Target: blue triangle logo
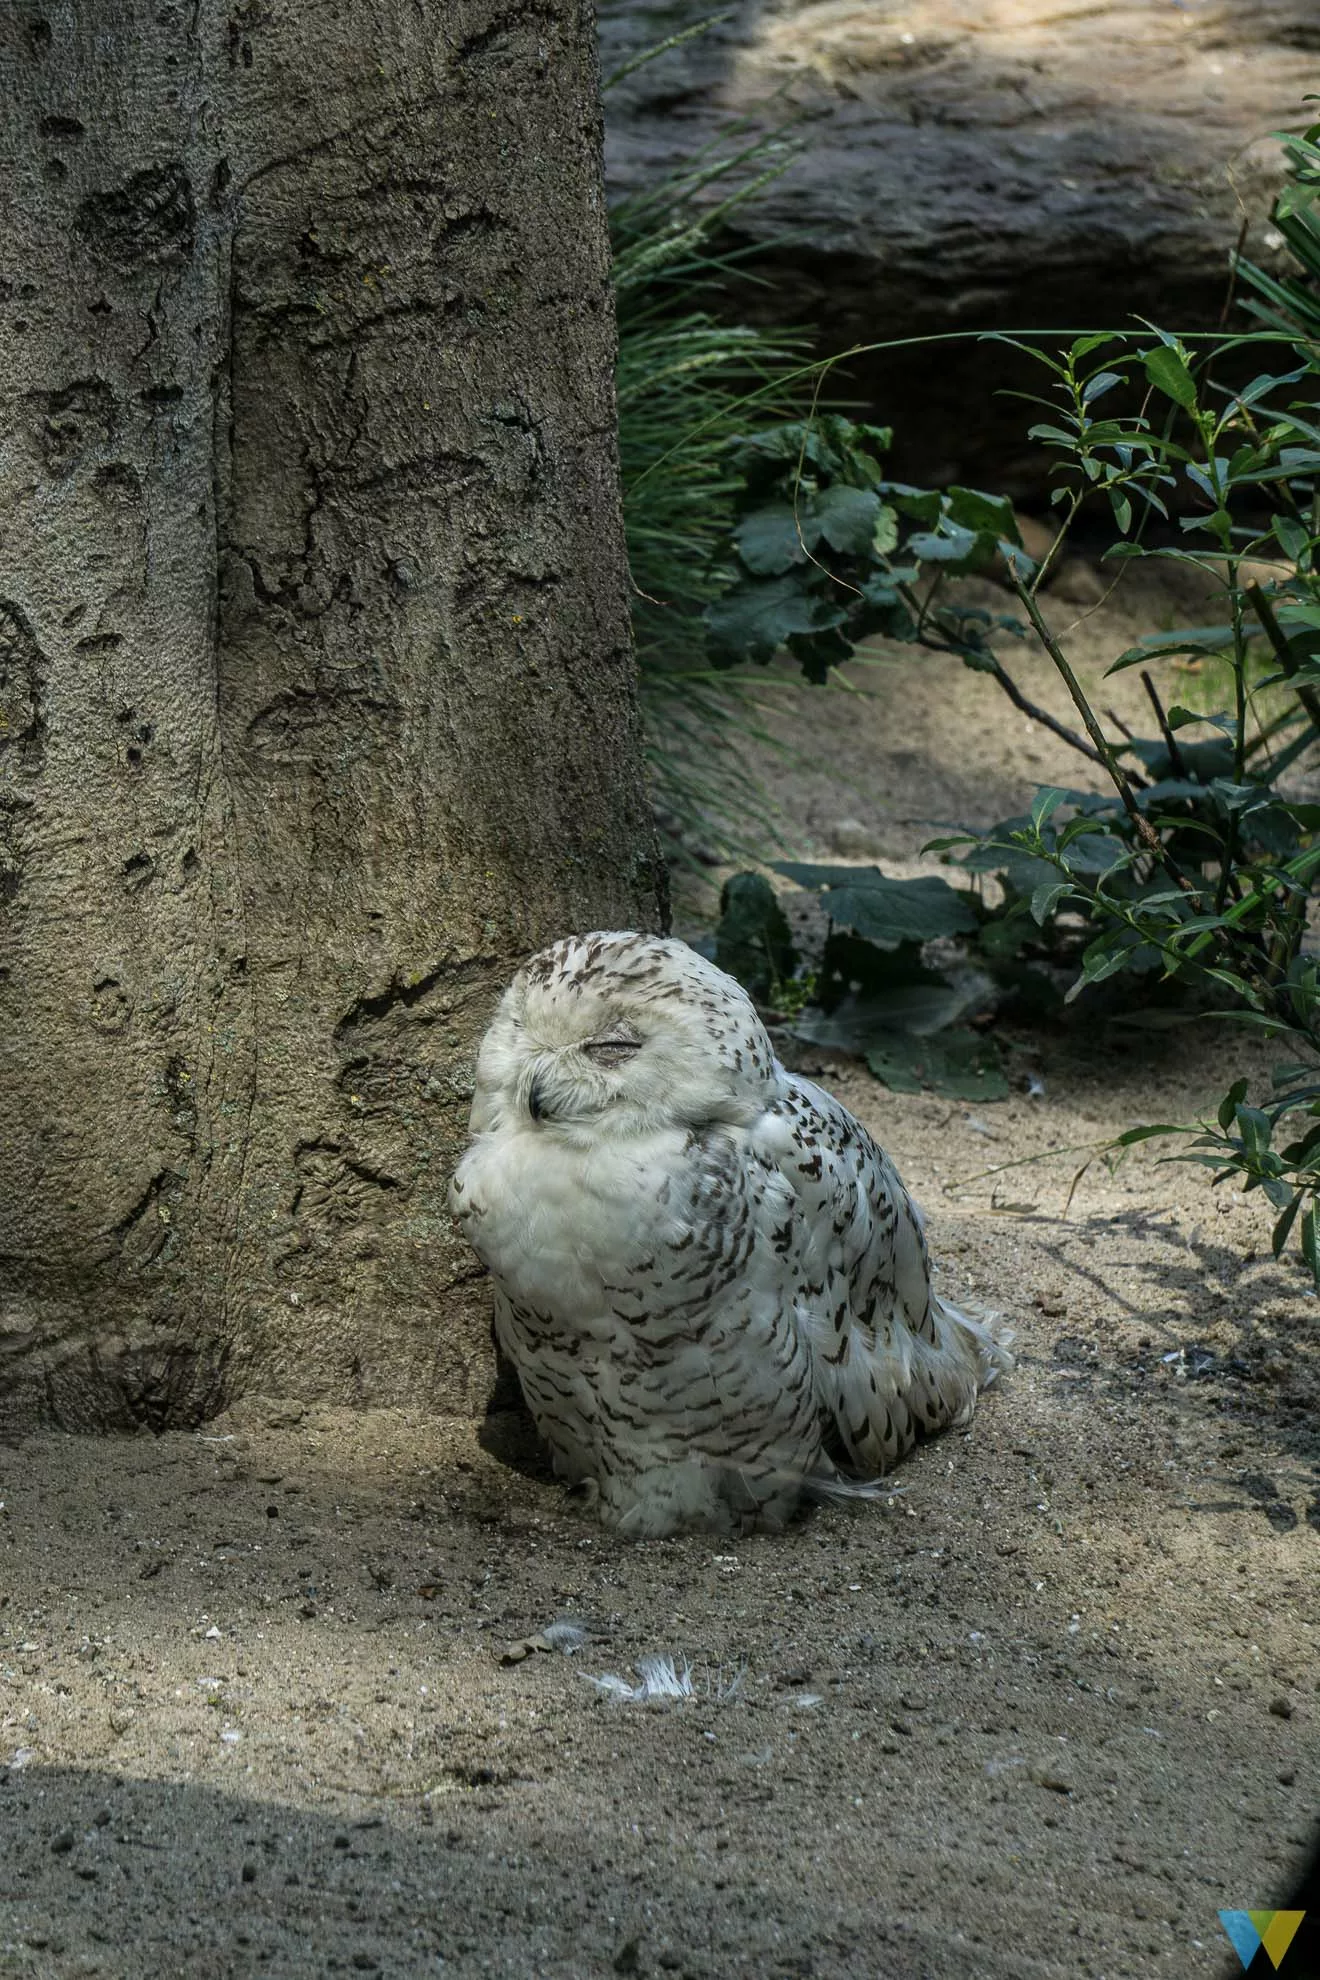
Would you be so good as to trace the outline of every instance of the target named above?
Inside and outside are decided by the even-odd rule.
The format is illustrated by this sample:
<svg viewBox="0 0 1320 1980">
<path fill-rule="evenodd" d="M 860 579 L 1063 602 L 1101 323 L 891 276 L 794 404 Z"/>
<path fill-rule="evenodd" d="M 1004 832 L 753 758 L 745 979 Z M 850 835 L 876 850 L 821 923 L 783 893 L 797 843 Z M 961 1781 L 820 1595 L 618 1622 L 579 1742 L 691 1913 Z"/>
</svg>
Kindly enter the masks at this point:
<svg viewBox="0 0 1320 1980">
<path fill-rule="evenodd" d="M 1244 1910 L 1220 1910 L 1219 1915 L 1220 1921 L 1244 1969 L 1249 1968 L 1262 1943 L 1261 1936 L 1252 1920 L 1250 1913 Z"/>
</svg>

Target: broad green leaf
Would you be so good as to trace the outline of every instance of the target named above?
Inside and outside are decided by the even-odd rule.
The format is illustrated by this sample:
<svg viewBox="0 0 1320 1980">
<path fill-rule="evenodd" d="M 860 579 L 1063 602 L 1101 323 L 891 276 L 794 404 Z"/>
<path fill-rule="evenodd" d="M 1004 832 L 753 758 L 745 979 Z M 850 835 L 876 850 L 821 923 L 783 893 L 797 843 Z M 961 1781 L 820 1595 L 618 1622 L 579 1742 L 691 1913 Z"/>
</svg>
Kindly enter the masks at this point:
<svg viewBox="0 0 1320 1980">
<path fill-rule="evenodd" d="M 1153 659 L 1178 655 L 1218 652 L 1233 644 L 1234 633 L 1231 625 L 1182 629 L 1148 635 L 1132 647 L 1124 650 L 1105 672 L 1112 674 L 1131 666 L 1148 664 Z"/>
<path fill-rule="evenodd" d="M 1073 892 L 1071 884 L 1066 882 L 1042 883 L 1031 893 L 1030 912 L 1038 926 L 1042 926 L 1064 898 Z"/>
<path fill-rule="evenodd" d="M 987 533 L 970 531 L 947 517 L 942 520 L 938 531 L 914 533 L 906 542 L 905 552 L 923 561 L 941 563 L 953 574 L 985 572 L 995 567 L 998 555 L 998 538 Z"/>
<path fill-rule="evenodd" d="M 1315 629 L 1320 628 L 1320 604 L 1311 605 L 1304 602 L 1281 598 L 1277 605 L 1277 613 L 1280 623 L 1284 628 Z"/>
<path fill-rule="evenodd" d="M 1234 1122 L 1237 1109 L 1244 1102 L 1249 1080 L 1242 1078 L 1235 1082 L 1222 1099 L 1217 1112 L 1218 1125 L 1227 1132 Z"/>
<path fill-rule="evenodd" d="M 1250 408 L 1278 389 L 1295 383 L 1308 374 L 1305 368 L 1283 374 L 1260 374 L 1247 385 L 1232 401 L 1233 407 Z"/>
<path fill-rule="evenodd" d="M 1086 356 L 1114 340 L 1113 332 L 1090 332 L 1075 340 L 1070 348 L 1070 355 L 1074 362 L 1078 363 Z"/>
<path fill-rule="evenodd" d="M 786 917 L 771 886 L 763 875 L 746 872 L 733 875 L 725 884 L 720 897 L 721 918 L 715 930 L 715 962 L 735 978 L 755 997 L 764 1000 L 779 983 L 791 977 L 797 961 Z"/>
<path fill-rule="evenodd" d="M 872 491 L 836 484 L 818 494 L 813 505 L 819 534 L 835 551 L 866 557 L 871 553 L 875 528 L 882 507 L 879 497 Z"/>
<path fill-rule="evenodd" d="M 879 486 L 882 495 L 887 497 L 901 514 L 928 527 L 933 527 L 939 520 L 942 510 L 942 497 L 938 491 L 921 489 L 912 485 L 894 482 L 882 482 Z"/>
<path fill-rule="evenodd" d="M 1061 804 L 1069 800 L 1070 794 L 1067 790 L 1057 787 L 1041 787 L 1037 792 L 1030 809 L 1031 824 L 1039 830 Z"/>
<path fill-rule="evenodd" d="M 1205 967 L 1204 972 L 1209 979 L 1223 984 L 1250 1005 L 1258 1005 L 1258 999 L 1248 983 L 1236 973 L 1226 969 Z M 1278 1020 L 1266 1020 L 1274 1023 Z"/>
<path fill-rule="evenodd" d="M 885 556 L 897 546 L 899 535 L 897 511 L 888 505 L 881 505 L 876 514 L 871 544 L 872 553 L 879 556 Z"/>
<path fill-rule="evenodd" d="M 1144 364 L 1147 375 L 1153 385 L 1184 410 L 1191 411 L 1197 407 L 1197 393 L 1195 383 L 1181 356 L 1170 344 L 1163 344 L 1158 348 L 1147 352 L 1144 357 Z"/>
<path fill-rule="evenodd" d="M 974 842 L 974 849 L 959 862 L 968 872 L 998 873 L 1015 893 L 1028 897 L 1042 884 L 1052 884 L 1062 877 L 1054 865 L 1029 849 L 1036 832 L 1029 817 L 1021 816 L 1001 822 Z M 1067 866 L 1071 873 L 1096 877 L 1110 872 L 1129 856 L 1121 841 L 1106 828 L 1104 812 L 1098 819 L 1079 818 L 1069 821 L 1057 835 L 1057 848 L 1068 851 Z M 1069 803 L 1103 806 L 1107 802 L 1087 793 L 1065 792 Z M 1117 810 L 1117 799 L 1107 809 Z"/>
<path fill-rule="evenodd" d="M 854 439 L 859 439 L 870 453 L 886 453 L 892 448 L 894 430 L 892 426 L 879 426 L 870 423 L 841 421 L 841 424 L 851 425 Z"/>
<path fill-rule="evenodd" d="M 764 486 L 768 470 L 787 470 L 795 476 L 801 462 L 829 476 L 839 472 L 843 465 L 837 448 L 831 444 L 830 420 L 826 417 L 815 420 L 808 428 L 801 422 L 792 422 L 768 428 L 748 436 L 737 445 L 731 460 L 735 471 Z M 782 476 L 776 471 L 772 477 L 778 481 Z"/>
<path fill-rule="evenodd" d="M 1316 1158 L 1320 1153 L 1320 1124 L 1316 1124 L 1303 1136 L 1288 1145 L 1280 1151 L 1284 1161 L 1291 1165 L 1316 1166 Z"/>
<path fill-rule="evenodd" d="M 1235 1109 L 1234 1121 L 1246 1149 L 1253 1158 L 1258 1160 L 1269 1145 L 1271 1134 L 1271 1125 L 1267 1115 L 1259 1109 L 1240 1103 Z"/>
<path fill-rule="evenodd" d="M 1029 438 L 1042 440 L 1072 449 L 1078 445 L 1078 435 L 1074 432 L 1066 431 L 1051 423 L 1038 423 L 1031 426 L 1028 431 Z"/>
<path fill-rule="evenodd" d="M 948 489 L 948 514 L 953 522 L 974 533 L 988 532 L 1011 543 L 1020 545 L 1021 539 L 1016 516 L 1011 502 L 1007 497 L 991 495 L 975 490 L 955 485 Z"/>
<path fill-rule="evenodd" d="M 774 868 L 807 889 L 821 893 L 822 905 L 832 921 L 890 949 L 905 941 L 925 942 L 941 936 L 972 932 L 978 921 L 970 895 L 937 876 L 893 880 L 876 869 L 778 862 Z"/>
<path fill-rule="evenodd" d="M 922 854 L 946 851 L 958 846 L 980 843 L 980 835 L 972 832 L 963 832 L 933 839 L 924 843 L 920 850 Z"/>
<path fill-rule="evenodd" d="M 1088 985 L 1104 981 L 1133 962 L 1134 945 L 1124 932 L 1117 941 L 1109 935 L 1101 936 L 1088 945 L 1083 954 L 1081 975 L 1069 989 L 1066 1000 L 1071 1001 Z"/>
<path fill-rule="evenodd" d="M 818 632 L 846 622 L 847 609 L 808 592 L 799 577 L 787 575 L 777 578 L 740 584 L 705 608 L 704 617 L 713 658 L 726 663 L 746 658 L 768 662 L 792 634 Z"/>
<path fill-rule="evenodd" d="M 813 631 L 790 633 L 785 642 L 787 649 L 799 662 L 806 680 L 816 685 L 826 685 L 832 669 L 851 657 L 855 649 L 855 642 L 837 625 Z"/>
<path fill-rule="evenodd" d="M 1284 457 L 1279 465 L 1270 469 L 1263 469 L 1252 477 L 1253 484 L 1262 485 L 1296 481 L 1303 476 L 1312 477 L 1320 466 L 1320 452 L 1284 449 Z"/>
<path fill-rule="evenodd" d="M 1217 458 L 1213 464 L 1217 474 L 1221 477 L 1218 484 L 1208 471 L 1198 463 L 1189 461 L 1185 468 L 1186 475 L 1200 491 L 1212 502 L 1218 505 L 1221 499 L 1220 491 L 1223 485 L 1222 477 L 1227 470 L 1227 461 Z"/>
<path fill-rule="evenodd" d="M 1115 385 L 1125 382 L 1121 374 L 1108 370 L 1102 370 L 1093 374 L 1086 382 L 1082 391 L 1082 402 L 1089 407 L 1092 403 Z"/>
<path fill-rule="evenodd" d="M 905 546 L 906 552 L 922 561 L 953 562 L 961 559 L 974 550 L 977 540 L 976 534 L 943 518 L 938 530 L 915 532 L 909 537 Z"/>
<path fill-rule="evenodd" d="M 1228 468 L 1229 475 L 1235 482 L 1244 477 L 1249 468 L 1263 465 L 1266 457 L 1261 450 L 1248 443 L 1239 447 L 1230 458 Z"/>
<path fill-rule="evenodd" d="M 1167 719 L 1170 730 L 1176 731 L 1186 726 L 1200 724 L 1214 725 L 1229 735 L 1233 734 L 1234 725 L 1231 717 L 1223 714 L 1211 714 L 1200 711 L 1190 710 L 1179 704 L 1172 704 L 1167 712 Z"/>
<path fill-rule="evenodd" d="M 1291 1200 L 1275 1224 L 1272 1233 L 1272 1252 L 1276 1258 L 1280 1256 L 1287 1241 L 1304 1198 L 1304 1192 L 1299 1189 L 1292 1195 Z"/>
<path fill-rule="evenodd" d="M 873 1075 L 896 1092 L 931 1090 L 947 1098 L 985 1102 L 1006 1099 L 1010 1090 L 994 1042 L 969 1030 L 951 1030 L 920 1038 L 901 1032 L 871 1046 L 866 1053 L 866 1062 Z"/>
<path fill-rule="evenodd" d="M 1316 1074 L 1320 1069 L 1313 1061 L 1276 1063 L 1271 1069 L 1271 1083 L 1286 1105 L 1292 1105 L 1299 1099 L 1320 1099 L 1320 1084 L 1315 1084 Z"/>
<path fill-rule="evenodd" d="M 1188 777 L 1205 786 L 1213 779 L 1223 779 L 1231 770 L 1234 759 L 1232 741 L 1226 736 L 1217 736 L 1198 741 L 1188 741 L 1179 745 L 1179 760 Z M 1154 790 L 1139 794 L 1142 802 L 1169 796 L 1196 796 L 1195 784 L 1190 790 L 1184 781 L 1168 779 L 1172 764 L 1167 744 L 1161 739 L 1135 738 L 1124 746 L 1125 751 L 1135 756 L 1160 783 Z"/>
<path fill-rule="evenodd" d="M 900 595 L 898 584 L 909 581 L 907 573 L 875 571 L 861 586 L 862 600 L 866 609 L 861 612 L 856 630 L 857 638 L 880 635 L 902 641 L 911 641 L 916 629 L 912 613 Z"/>
<path fill-rule="evenodd" d="M 796 513 L 790 505 L 777 503 L 756 509 L 744 516 L 734 533 L 734 540 L 740 557 L 747 570 L 756 576 L 777 576 L 806 561 L 808 551 L 819 541 L 821 529 L 809 503 L 802 504 Z"/>
</svg>

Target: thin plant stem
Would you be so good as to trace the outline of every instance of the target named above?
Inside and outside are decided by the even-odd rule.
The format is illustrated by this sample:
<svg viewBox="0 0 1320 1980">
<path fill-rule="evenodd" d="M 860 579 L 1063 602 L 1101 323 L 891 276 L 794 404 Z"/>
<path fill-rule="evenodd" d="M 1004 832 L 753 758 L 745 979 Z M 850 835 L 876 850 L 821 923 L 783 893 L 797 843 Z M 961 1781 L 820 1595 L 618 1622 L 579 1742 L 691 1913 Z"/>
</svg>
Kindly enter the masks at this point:
<svg viewBox="0 0 1320 1980">
<path fill-rule="evenodd" d="M 1161 734 L 1168 752 L 1171 766 L 1177 776 L 1184 778 L 1188 776 L 1186 765 L 1149 671 L 1142 669 L 1140 676 L 1141 682 L 1152 705 Z"/>
<path fill-rule="evenodd" d="M 1169 876 L 1180 890 L 1199 905 L 1199 892 L 1172 861 L 1154 828 L 1141 810 L 1132 786 L 1102 730 L 1069 662 L 1040 612 L 1036 599 L 1017 574 L 1012 573 L 1012 583 L 1037 635 L 1064 682 L 1095 748 L 1099 760 L 1111 778 L 1143 848 Z"/>
<path fill-rule="evenodd" d="M 730 11 L 726 10 L 709 16 L 673 34 L 656 44 L 647 48 L 602 78 L 600 86 L 602 92 L 606 92 L 630 75 L 668 52 L 708 32 L 731 17 Z"/>
</svg>

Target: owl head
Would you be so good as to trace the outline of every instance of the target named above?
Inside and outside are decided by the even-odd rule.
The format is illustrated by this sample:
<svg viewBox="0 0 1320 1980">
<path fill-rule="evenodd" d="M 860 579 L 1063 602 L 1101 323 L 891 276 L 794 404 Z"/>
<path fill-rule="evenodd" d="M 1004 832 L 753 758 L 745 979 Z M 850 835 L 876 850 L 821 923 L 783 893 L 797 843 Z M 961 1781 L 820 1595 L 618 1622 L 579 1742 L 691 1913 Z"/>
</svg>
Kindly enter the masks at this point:
<svg viewBox="0 0 1320 1980">
<path fill-rule="evenodd" d="M 472 1122 L 474 1133 L 517 1125 L 574 1138 L 634 1134 L 672 1125 L 695 1126 L 714 1121 L 737 1125 L 749 1121 L 775 1099 L 782 1076 L 767 1035 L 742 987 L 681 941 L 629 932 L 600 932 L 567 938 L 531 958 L 508 987 L 480 1048 Z"/>
</svg>

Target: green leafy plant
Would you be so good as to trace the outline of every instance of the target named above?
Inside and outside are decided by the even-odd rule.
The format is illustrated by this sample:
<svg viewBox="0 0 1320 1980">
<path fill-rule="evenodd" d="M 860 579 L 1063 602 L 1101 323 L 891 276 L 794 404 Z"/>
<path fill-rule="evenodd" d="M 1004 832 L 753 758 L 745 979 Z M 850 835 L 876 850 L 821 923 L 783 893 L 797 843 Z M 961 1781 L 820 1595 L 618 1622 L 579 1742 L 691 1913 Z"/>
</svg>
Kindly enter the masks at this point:
<svg viewBox="0 0 1320 1980">
<path fill-rule="evenodd" d="M 1156 330 L 1138 339 L 1095 333 L 1040 358 L 1047 384 L 1032 436 L 1055 456 L 1056 543 L 1039 569 L 1025 557 L 992 498 L 897 488 L 857 456 L 878 452 L 883 435 L 833 422 L 819 438 L 801 427 L 755 440 L 767 472 L 751 472 L 736 538 L 743 569 L 734 597 L 739 626 L 766 619 L 765 588 L 782 604 L 792 582 L 820 611 L 812 623 L 800 606 L 782 641 L 814 679 L 871 629 L 866 588 L 878 575 L 894 589 L 883 628 L 892 636 L 949 647 L 993 672 L 994 616 L 965 633 L 948 576 L 995 567 L 1072 700 L 1079 726 L 1052 725 L 1105 774 L 1108 790 L 1042 789 L 1027 813 L 985 833 L 958 833 L 931 843 L 975 885 L 965 890 L 845 868 L 779 868 L 819 894 L 830 921 L 810 1003 L 795 1019 L 800 1035 L 861 1051 L 881 1079 L 988 1097 L 1003 1087 L 992 1040 L 964 1021 L 1006 993 L 1072 976 L 1064 1002 L 1090 997 L 1121 975 L 1157 1022 L 1215 1013 L 1256 1027 L 1291 1049 L 1271 1099 L 1253 1108 L 1237 1084 L 1212 1122 L 1135 1128 L 1120 1145 L 1157 1135 L 1192 1135 L 1186 1156 L 1267 1195 L 1277 1208 L 1276 1248 L 1296 1231 L 1314 1268 L 1320 1179 L 1320 957 L 1311 946 L 1310 915 L 1320 863 L 1320 810 L 1295 777 L 1320 735 L 1320 350 L 1278 339 L 1264 347 L 1294 361 L 1230 390 L 1216 376 L 1236 340 L 1197 351 Z M 1109 516 L 1114 572 L 1136 557 L 1194 566 L 1220 601 L 1212 622 L 1152 634 L 1116 657 L 1110 671 L 1139 668 L 1158 731 L 1150 737 L 1107 736 L 1049 617 L 1042 579 L 1081 514 Z M 1154 674 L 1165 662 L 1212 658 L 1229 705 L 1198 711 L 1162 699 Z M 849 506 L 843 527 L 827 530 L 829 490 L 865 481 L 875 504 Z M 769 463 L 814 462 L 790 505 Z M 963 967 L 933 966 L 924 944 L 960 942 Z M 832 587 L 852 589 L 824 624 Z M 1108 414 L 1109 395 L 1140 410 Z"/>
<path fill-rule="evenodd" d="M 974 933 L 980 924 L 980 907 L 970 894 L 935 875 L 900 881 L 871 868 L 780 863 L 776 867 L 824 910 L 826 931 L 813 964 L 803 968 L 780 900 L 763 875 L 738 873 L 725 885 L 714 945 L 714 959 L 742 981 L 770 1016 L 807 1042 L 863 1056 L 875 1075 L 896 1091 L 931 1088 L 952 1097 L 992 1101 L 1009 1091 L 996 1044 L 966 1022 L 993 1007 L 989 980 L 973 966 L 935 966 L 923 956 L 924 945 Z"/>
<path fill-rule="evenodd" d="M 972 490 L 925 491 L 886 479 L 882 458 L 892 442 L 892 429 L 857 423 L 836 413 L 753 432 L 735 445 L 730 461 L 739 478 L 738 517 L 732 539 L 737 578 L 704 613 L 712 658 L 721 665 L 766 661 L 784 647 L 800 662 L 807 678 L 820 683 L 868 637 L 882 635 L 965 649 L 969 658 L 987 657 L 987 635 L 995 621 L 934 597 L 919 598 L 915 589 L 923 565 L 951 575 L 995 569 L 1005 557 L 1035 569 L 1023 551 L 1011 502 Z"/>
<path fill-rule="evenodd" d="M 1084 737 L 1026 696 L 993 647 L 996 635 L 1024 630 L 1018 613 L 990 611 L 959 596 L 957 578 L 1008 573 L 1025 582 L 1043 576 L 1022 545 L 1018 522 L 1009 499 L 967 487 L 927 490 L 886 478 L 884 460 L 893 431 L 829 413 L 756 431 L 736 442 L 729 457 L 740 481 L 731 546 L 736 572 L 704 614 L 710 657 L 717 667 L 744 668 L 786 650 L 799 662 L 806 679 L 822 685 L 869 637 L 884 636 L 959 655 L 968 666 L 991 675 L 1020 710 L 1087 754 L 1095 753 Z"/>
<path fill-rule="evenodd" d="M 1052 625 L 1036 574 L 1005 558 L 1004 579 L 1072 700 L 1081 724 L 1073 741 L 1106 773 L 1107 794 L 1056 788 L 1039 791 L 1029 813 L 985 834 L 953 834 L 931 846 L 973 873 L 997 875 L 1002 896 L 992 918 L 1002 956 L 1052 939 L 1053 956 L 1076 965 L 1070 1000 L 1117 976 L 1136 978 L 1148 1001 L 1180 994 L 1182 1014 L 1217 1012 L 1288 1043 L 1295 1062 L 1281 1069 L 1274 1099 L 1254 1109 L 1236 1087 L 1213 1124 L 1202 1123 L 1188 1157 L 1266 1193 L 1278 1208 L 1277 1245 L 1297 1226 L 1314 1265 L 1316 1188 L 1320 1180 L 1320 961 L 1310 949 L 1309 912 L 1320 867 L 1320 811 L 1290 776 L 1320 739 L 1320 350 L 1281 346 L 1295 362 L 1230 391 L 1215 382 L 1225 352 L 1214 346 L 1195 354 L 1176 338 L 1157 332 L 1139 342 L 1088 335 L 1057 355 L 1038 353 L 1049 379 L 1048 415 L 1031 432 L 1057 459 L 1053 494 L 1062 542 L 1080 512 L 1107 511 L 1115 533 L 1107 555 L 1118 571 L 1133 558 L 1173 560 L 1197 568 L 1221 605 L 1213 622 L 1149 636 L 1115 658 L 1110 671 L 1139 667 L 1159 732 L 1148 738 L 1107 736 Z M 1162 701 L 1153 672 L 1165 660 L 1214 656 L 1231 691 L 1231 705 L 1205 713 Z M 1122 386 L 1144 391 L 1141 411 L 1108 417 L 1099 402 Z M 1125 1138 L 1184 1131 L 1163 1123 Z"/>
</svg>

